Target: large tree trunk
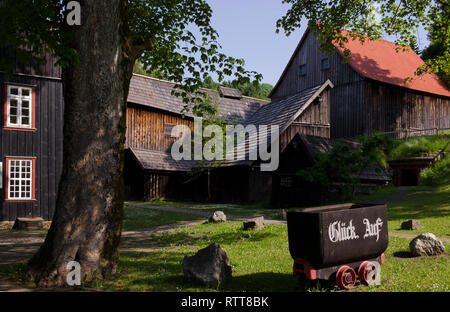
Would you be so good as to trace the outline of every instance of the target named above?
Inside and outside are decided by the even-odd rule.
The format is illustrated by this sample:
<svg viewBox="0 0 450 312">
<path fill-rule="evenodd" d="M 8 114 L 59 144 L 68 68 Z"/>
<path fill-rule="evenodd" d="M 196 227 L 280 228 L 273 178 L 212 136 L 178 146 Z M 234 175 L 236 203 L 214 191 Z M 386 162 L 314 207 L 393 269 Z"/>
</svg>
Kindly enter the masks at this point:
<svg viewBox="0 0 450 312">
<path fill-rule="evenodd" d="M 130 47 L 125 35 L 127 16 L 127 0 L 84 0 L 81 8 L 82 24 L 74 29 L 74 46 L 78 52 L 79 63 L 63 69 L 64 98 L 65 102 L 63 171 L 58 191 L 56 212 L 52 224 L 45 241 L 36 255 L 30 260 L 27 271 L 34 277 L 39 287 L 67 286 L 66 278 L 69 271 L 66 267 L 70 261 L 78 261 L 81 266 L 82 278 L 90 278 L 96 272 L 104 277 L 116 272 L 123 214 L 123 156 L 126 124 L 125 119 L 126 100 L 134 62 L 137 56 Z"/>
</svg>

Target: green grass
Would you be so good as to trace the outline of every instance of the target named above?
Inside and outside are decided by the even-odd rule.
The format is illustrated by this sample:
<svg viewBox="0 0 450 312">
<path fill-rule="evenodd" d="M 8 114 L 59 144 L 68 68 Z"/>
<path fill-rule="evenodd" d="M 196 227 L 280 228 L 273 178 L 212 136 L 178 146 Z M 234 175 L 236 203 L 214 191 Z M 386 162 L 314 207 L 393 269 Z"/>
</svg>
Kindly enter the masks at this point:
<svg viewBox="0 0 450 312">
<path fill-rule="evenodd" d="M 222 211 L 226 214 L 241 216 L 262 215 L 270 216 L 280 211 L 277 209 L 271 209 L 267 208 L 267 204 L 262 202 L 250 204 L 233 204 L 211 203 L 192 202 L 182 201 L 175 201 L 169 200 L 162 198 L 157 198 L 152 200 L 143 202 L 144 201 L 134 201 L 129 203 L 152 205 L 164 207 L 175 208 L 198 210 L 207 211 L 211 213 L 218 210 Z"/>
<path fill-rule="evenodd" d="M 86 286 L 118 291 L 266 291 L 270 292 L 287 291 L 334 291 L 338 288 L 331 282 L 312 282 L 301 280 L 292 276 L 292 260 L 288 248 L 287 227 L 283 225 L 267 225 L 263 231 L 242 231 L 242 222 L 228 222 L 223 224 L 202 224 L 194 227 L 178 229 L 177 231 L 154 236 L 152 240 L 154 245 L 160 247 L 158 251 L 146 253 L 122 253 L 119 260 L 120 276 L 113 281 L 99 281 Z M 408 249 L 409 239 L 391 237 L 386 253 L 386 264 L 382 266 L 382 285 L 372 288 L 361 286 L 354 291 L 448 291 L 450 283 L 450 257 L 445 256 L 422 258 L 403 258 Z M 218 290 L 183 280 L 182 260 L 185 255 L 193 255 L 198 250 L 207 246 L 213 242 L 218 242 L 227 253 L 233 268 L 233 279 Z M 450 247 L 447 243 L 446 248 Z"/>
<path fill-rule="evenodd" d="M 413 192 L 404 201 L 393 203 L 388 205 L 389 231 L 418 234 L 426 232 L 431 232 L 438 236 L 449 237 L 450 233 L 450 183 L 436 188 L 424 187 L 412 187 Z M 415 219 L 420 221 L 422 226 L 421 230 L 410 231 L 400 230 L 401 223 L 410 219 Z"/>
<path fill-rule="evenodd" d="M 450 184 L 450 152 L 442 159 L 438 161 L 431 166 L 421 170 L 420 175 L 419 183 L 422 185 L 426 185 L 433 186 L 439 185 Z"/>
<path fill-rule="evenodd" d="M 425 154 L 433 153 L 444 149 L 449 146 L 450 138 L 449 136 L 433 135 L 434 136 L 415 137 L 399 140 L 396 141 L 396 145 L 389 153 L 391 158 L 412 157 L 421 156 Z"/>
<path fill-rule="evenodd" d="M 123 230 L 126 231 L 134 230 L 138 229 L 149 228 L 161 225 L 173 224 L 182 221 L 188 221 L 205 219 L 204 217 L 196 215 L 182 213 L 162 211 L 154 210 L 146 208 L 137 207 L 133 206 L 125 206 L 125 217 L 123 223 Z"/>
</svg>

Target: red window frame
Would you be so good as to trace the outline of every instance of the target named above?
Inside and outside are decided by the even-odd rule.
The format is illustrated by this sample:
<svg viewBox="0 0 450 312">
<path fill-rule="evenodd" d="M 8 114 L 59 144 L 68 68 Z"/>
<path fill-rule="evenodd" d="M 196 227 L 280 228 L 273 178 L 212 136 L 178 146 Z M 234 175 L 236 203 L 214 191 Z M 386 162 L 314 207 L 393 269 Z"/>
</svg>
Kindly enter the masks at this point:
<svg viewBox="0 0 450 312">
<path fill-rule="evenodd" d="M 6 179 L 5 188 L 5 201 L 8 202 L 26 202 L 35 201 L 36 199 L 36 158 L 34 157 L 24 157 L 26 156 L 17 157 L 13 156 L 9 156 L 5 158 L 5 175 Z M 29 199 L 11 199 L 10 196 L 9 192 L 10 182 L 10 172 L 9 161 L 11 160 L 27 160 L 32 162 L 31 187 L 31 198 Z"/>
<path fill-rule="evenodd" d="M 37 131 L 36 126 L 36 86 L 17 83 L 5 83 L 4 86 L 4 130 L 24 131 L 33 132 Z M 31 104 L 32 112 L 31 116 L 32 120 L 31 128 L 21 127 L 13 127 L 8 124 L 8 87 L 12 86 L 30 88 L 32 91 L 32 102 Z"/>
</svg>

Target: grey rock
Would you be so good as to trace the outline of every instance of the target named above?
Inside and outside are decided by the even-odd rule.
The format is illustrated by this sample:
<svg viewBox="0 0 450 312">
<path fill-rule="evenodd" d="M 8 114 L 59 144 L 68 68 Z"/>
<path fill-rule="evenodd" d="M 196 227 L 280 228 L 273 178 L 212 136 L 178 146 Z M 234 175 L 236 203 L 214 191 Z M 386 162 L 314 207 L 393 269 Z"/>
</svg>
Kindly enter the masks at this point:
<svg viewBox="0 0 450 312">
<path fill-rule="evenodd" d="M 259 230 L 265 229 L 264 228 L 264 217 L 262 216 L 260 216 L 243 222 L 244 230 L 254 229 Z"/>
<path fill-rule="evenodd" d="M 445 247 L 442 242 L 435 235 L 431 233 L 425 233 L 418 236 L 411 241 L 409 245 L 411 254 L 414 256 L 432 256 L 441 254 L 445 252 Z"/>
<path fill-rule="evenodd" d="M 216 211 L 209 217 L 208 221 L 211 222 L 217 223 L 220 222 L 226 222 L 227 220 L 226 216 L 223 211 Z"/>
<path fill-rule="evenodd" d="M 183 272 L 186 279 L 194 281 L 197 281 L 212 287 L 216 287 L 225 283 L 231 279 L 232 275 L 232 269 L 227 255 L 225 251 L 221 249 L 219 244 L 213 243 L 207 247 L 198 251 L 194 256 L 185 256 L 183 260 Z"/>
<path fill-rule="evenodd" d="M 416 220 L 410 220 L 403 222 L 401 225 L 401 229 L 406 230 L 420 230 L 422 227 L 420 221 Z"/>
</svg>

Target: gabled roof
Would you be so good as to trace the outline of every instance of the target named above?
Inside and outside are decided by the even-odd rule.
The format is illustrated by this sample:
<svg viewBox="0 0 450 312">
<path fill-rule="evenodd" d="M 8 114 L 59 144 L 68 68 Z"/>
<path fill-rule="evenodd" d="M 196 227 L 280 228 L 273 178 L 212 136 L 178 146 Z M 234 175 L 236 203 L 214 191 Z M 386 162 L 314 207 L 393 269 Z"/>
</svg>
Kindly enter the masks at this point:
<svg viewBox="0 0 450 312">
<path fill-rule="evenodd" d="M 316 98 L 318 98 L 325 89 L 333 86 L 332 81 L 328 80 L 322 84 L 309 89 L 304 90 L 298 93 L 281 100 L 274 101 L 261 107 L 256 113 L 245 121 L 244 125 L 252 125 L 259 126 L 264 125 L 268 126 L 275 125 L 279 126 L 279 134 L 289 127 L 290 124 L 302 114 Z M 253 140 L 249 139 L 244 151 L 244 146 L 237 148 L 237 157 L 244 157 L 246 161 L 239 160 L 225 161 L 223 164 L 224 166 L 245 164 L 249 164 L 254 161 L 247 161 L 249 155 L 258 151 L 259 142 L 266 141 L 269 146 L 280 138 L 270 138 L 270 129 L 269 127 L 267 133 L 259 133 Z"/>
<path fill-rule="evenodd" d="M 367 39 L 363 45 L 358 39 L 354 40 L 350 39 L 344 46 L 351 51 L 350 66 L 364 77 L 378 81 L 414 90 L 445 96 L 450 97 L 450 91 L 439 78 L 436 74 L 432 73 L 428 74 L 424 74 L 418 77 L 413 75 L 417 68 L 425 64 L 423 60 L 411 49 L 405 51 L 399 46 L 392 42 L 384 40 L 378 40 L 372 41 Z M 344 51 L 335 44 L 336 49 L 341 53 Z M 408 77 L 412 78 L 412 81 L 404 81 Z M 395 49 L 401 48 L 398 52 Z"/>
<path fill-rule="evenodd" d="M 351 59 L 349 65 L 357 72 L 364 77 L 378 81 L 410 89 L 448 97 L 450 96 L 450 91 L 435 74 L 424 74 L 419 77 L 413 76 L 418 67 L 424 64 L 424 61 L 412 50 L 408 52 L 400 50 L 396 52 L 397 44 L 384 40 L 377 40 L 373 41 L 367 40 L 362 45 L 358 39 L 354 40 L 350 38 L 346 46 L 351 52 Z M 269 95 L 270 98 L 282 81 L 286 73 L 310 31 L 311 29 L 307 28 L 284 70 L 282 74 Z M 407 77 L 413 78 L 412 82 L 404 82 Z M 335 44 L 337 50 L 342 56 L 342 50 Z"/>
<path fill-rule="evenodd" d="M 134 74 L 131 79 L 128 98 L 128 102 L 158 109 L 177 114 L 180 114 L 186 104 L 183 102 L 183 98 L 171 94 L 175 83 L 145 76 Z M 252 115 L 258 109 L 269 101 L 243 96 L 240 99 L 224 97 L 220 97 L 218 92 L 210 89 L 199 89 L 210 95 L 214 99 L 218 99 L 219 105 L 219 111 L 221 115 L 228 116 L 228 120 L 245 119 Z M 194 117 L 192 111 L 190 110 L 185 112 L 185 116 Z"/>
<path fill-rule="evenodd" d="M 278 125 L 280 128 L 280 133 L 288 127 L 327 87 L 334 87 L 333 83 L 329 80 L 328 80 L 322 84 L 299 92 L 289 97 L 273 101 L 261 107 L 258 111 L 245 121 L 246 124 L 265 125 Z"/>
</svg>

